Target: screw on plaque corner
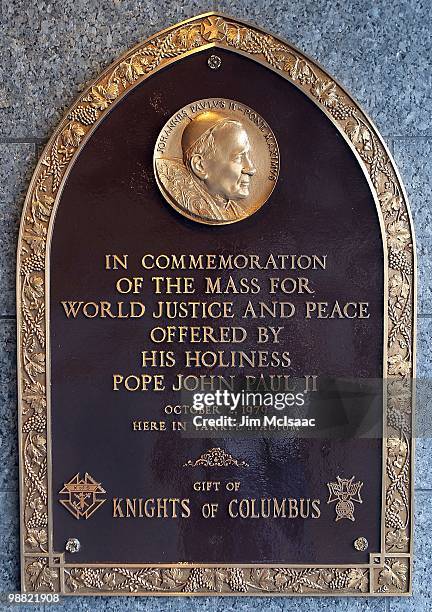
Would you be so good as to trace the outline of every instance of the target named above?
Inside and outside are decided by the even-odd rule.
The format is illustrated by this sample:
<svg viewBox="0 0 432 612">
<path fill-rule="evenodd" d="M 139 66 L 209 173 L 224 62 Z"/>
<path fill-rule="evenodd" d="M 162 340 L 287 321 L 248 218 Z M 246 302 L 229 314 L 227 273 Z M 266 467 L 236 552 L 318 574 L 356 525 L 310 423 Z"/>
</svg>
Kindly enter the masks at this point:
<svg viewBox="0 0 432 612">
<path fill-rule="evenodd" d="M 76 538 L 69 538 L 67 542 L 66 541 L 65 549 L 66 551 L 72 553 L 76 553 L 80 550 L 81 546 L 80 541 Z"/>
</svg>

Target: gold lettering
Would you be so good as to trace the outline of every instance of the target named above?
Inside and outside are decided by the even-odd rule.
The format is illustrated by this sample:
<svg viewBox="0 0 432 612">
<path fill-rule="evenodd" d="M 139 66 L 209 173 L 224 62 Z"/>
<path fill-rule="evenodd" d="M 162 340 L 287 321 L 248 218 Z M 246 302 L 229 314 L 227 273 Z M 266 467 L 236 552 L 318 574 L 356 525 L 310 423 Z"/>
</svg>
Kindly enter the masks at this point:
<svg viewBox="0 0 432 612">
<path fill-rule="evenodd" d="M 123 498 L 113 498 L 113 517 L 115 518 L 119 517 L 122 518 L 124 517 L 124 513 L 122 509 L 121 504 L 124 502 Z"/>
</svg>

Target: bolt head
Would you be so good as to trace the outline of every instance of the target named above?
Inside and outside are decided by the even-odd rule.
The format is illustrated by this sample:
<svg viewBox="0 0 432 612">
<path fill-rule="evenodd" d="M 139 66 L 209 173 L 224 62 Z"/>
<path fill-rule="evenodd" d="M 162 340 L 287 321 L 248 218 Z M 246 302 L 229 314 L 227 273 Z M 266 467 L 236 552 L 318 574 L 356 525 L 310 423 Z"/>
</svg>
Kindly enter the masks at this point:
<svg viewBox="0 0 432 612">
<path fill-rule="evenodd" d="M 216 55 L 211 55 L 208 59 L 208 61 L 207 62 L 209 67 L 214 70 L 219 69 L 221 65 L 222 61 L 220 57 Z"/>
<path fill-rule="evenodd" d="M 81 546 L 80 541 L 76 538 L 69 538 L 65 546 L 66 551 L 72 553 L 76 553 L 80 550 Z"/>
<path fill-rule="evenodd" d="M 356 539 L 353 544 L 355 549 L 359 551 L 366 551 L 368 547 L 368 543 L 367 539 L 363 537 L 360 537 Z"/>
</svg>

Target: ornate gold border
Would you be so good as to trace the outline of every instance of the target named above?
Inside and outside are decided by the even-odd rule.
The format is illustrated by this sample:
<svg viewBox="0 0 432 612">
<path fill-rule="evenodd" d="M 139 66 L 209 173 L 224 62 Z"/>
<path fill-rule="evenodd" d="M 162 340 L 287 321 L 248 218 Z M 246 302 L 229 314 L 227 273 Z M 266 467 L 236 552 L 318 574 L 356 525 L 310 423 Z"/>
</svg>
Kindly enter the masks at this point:
<svg viewBox="0 0 432 612">
<path fill-rule="evenodd" d="M 136 46 L 113 64 L 82 94 L 69 110 L 46 147 L 34 173 L 25 202 L 21 223 L 17 259 L 18 408 L 19 418 L 21 525 L 21 571 L 23 592 L 59 592 L 64 594 L 241 595 L 405 595 L 411 594 L 413 453 L 412 429 L 413 417 L 412 384 L 415 373 L 415 305 L 416 301 L 415 250 L 412 222 L 405 192 L 389 152 L 373 124 L 341 86 L 316 63 L 287 43 L 249 24 L 212 12 L 188 20 L 165 30 Z M 225 48 L 245 55 L 282 75 L 312 99 L 335 124 L 350 144 L 364 170 L 381 209 L 380 218 L 387 244 L 388 315 L 386 324 L 387 344 L 387 406 L 385 418 L 384 465 L 385 549 L 371 558 L 367 566 L 305 567 L 209 567 L 204 565 L 102 567 L 90 566 L 65 567 L 63 553 L 53 552 L 49 493 L 50 449 L 49 386 L 49 357 L 46 334 L 49 319 L 48 280 L 50 234 L 62 184 L 79 151 L 98 123 L 124 94 L 159 69 L 194 52 L 213 47 Z"/>
</svg>

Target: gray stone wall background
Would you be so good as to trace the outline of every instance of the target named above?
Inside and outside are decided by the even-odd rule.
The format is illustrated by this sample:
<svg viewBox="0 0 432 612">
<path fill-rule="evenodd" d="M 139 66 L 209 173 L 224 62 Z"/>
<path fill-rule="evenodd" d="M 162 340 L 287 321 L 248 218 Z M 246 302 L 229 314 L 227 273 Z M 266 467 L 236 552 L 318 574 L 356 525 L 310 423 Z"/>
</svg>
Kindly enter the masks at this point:
<svg viewBox="0 0 432 612">
<path fill-rule="evenodd" d="M 432 350 L 429 338 L 432 332 L 432 208 L 431 39 L 432 25 L 430 0 L 246 0 L 236 3 L 223 0 L 215 2 L 139 0 L 3 0 L 0 16 L 0 362 L 0 592 L 19 591 L 18 500 L 18 467 L 16 422 L 15 253 L 20 215 L 28 183 L 42 149 L 66 109 L 82 89 L 119 55 L 138 42 L 159 30 L 191 16 L 211 10 L 217 10 L 246 19 L 282 36 L 316 59 L 347 88 L 375 122 L 394 154 L 408 192 L 415 223 L 419 262 L 418 378 L 427 378 L 431 372 Z M 432 610 L 431 573 L 432 473 L 430 469 L 432 446 L 429 439 L 421 438 L 417 444 L 414 598 L 410 599 L 336 599 L 180 598 L 68 599 L 61 610 L 233 610 L 237 612 L 264 608 L 274 611 L 309 610 L 349 611 L 360 610 L 399 612 Z M 429 410 L 426 397 L 422 395 L 421 412 Z M 50 604 L 45 610 L 57 609 Z"/>
</svg>

